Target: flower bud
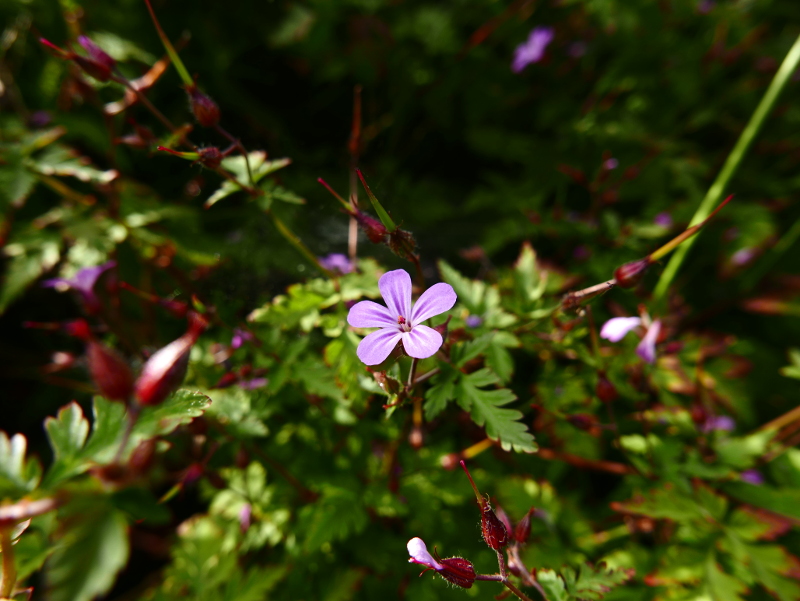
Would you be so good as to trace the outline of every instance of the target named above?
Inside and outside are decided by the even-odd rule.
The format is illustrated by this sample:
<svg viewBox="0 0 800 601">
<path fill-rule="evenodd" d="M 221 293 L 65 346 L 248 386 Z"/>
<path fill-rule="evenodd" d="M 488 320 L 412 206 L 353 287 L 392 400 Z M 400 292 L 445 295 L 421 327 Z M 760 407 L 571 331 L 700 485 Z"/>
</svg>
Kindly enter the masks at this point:
<svg viewBox="0 0 800 601">
<path fill-rule="evenodd" d="M 216 147 L 198 148 L 198 156 L 199 154 L 198 162 L 205 167 L 212 170 L 217 168 L 221 163 L 223 156 L 220 150 Z"/>
<path fill-rule="evenodd" d="M 135 386 L 135 396 L 140 404 L 146 406 L 159 404 L 181 384 L 185 376 L 188 365 L 190 351 L 207 324 L 204 318 L 198 314 L 192 313 L 190 317 L 190 328 L 183 336 L 164 347 L 152 355 L 145 364 Z"/>
<path fill-rule="evenodd" d="M 591 415 L 583 413 L 579 413 L 566 416 L 566 420 L 571 424 L 577 428 L 584 431 L 588 431 L 595 427 L 596 423 L 596 419 Z"/>
<path fill-rule="evenodd" d="M 517 543 L 522 544 L 526 543 L 530 535 L 531 529 L 531 524 L 530 517 L 535 510 L 532 506 L 529 511 L 525 515 L 517 524 L 514 530 L 514 538 Z"/>
<path fill-rule="evenodd" d="M 498 506 L 496 510 L 497 517 L 498 517 L 505 527 L 507 532 L 514 532 L 509 518 L 505 511 L 499 506 Z"/>
<path fill-rule="evenodd" d="M 77 38 L 79 43 L 89 55 L 88 59 L 76 55 L 72 58 L 83 70 L 96 79 L 100 81 L 107 81 L 116 67 L 116 61 L 104 51 L 99 46 L 86 36 L 82 35 Z"/>
<path fill-rule="evenodd" d="M 87 359 L 90 375 L 99 392 L 105 399 L 112 400 L 127 401 L 133 391 L 133 377 L 127 362 L 115 351 L 92 339 L 88 344 L 87 351 Z"/>
<path fill-rule="evenodd" d="M 416 244 L 412 234 L 397 227 L 393 232 L 389 233 L 389 240 L 388 244 L 390 248 L 397 256 L 411 260 L 413 260 Z"/>
<path fill-rule="evenodd" d="M 604 373 L 598 375 L 598 380 L 595 391 L 598 398 L 605 403 L 612 403 L 618 396 L 617 390 Z"/>
<path fill-rule="evenodd" d="M 614 273 L 614 278 L 618 286 L 622 288 L 632 288 L 638 284 L 642 279 L 646 271 L 651 264 L 649 258 L 645 258 L 639 260 L 626 263 L 616 269 Z"/>
<path fill-rule="evenodd" d="M 131 455 L 129 462 L 130 469 L 135 473 L 143 473 L 149 470 L 152 466 L 154 462 L 156 446 L 156 439 L 145 439 L 136 447 Z"/>
<path fill-rule="evenodd" d="M 481 513 L 481 527 L 484 540 L 489 547 L 496 551 L 502 550 L 508 544 L 508 532 L 487 501 L 484 500 Z"/>
<path fill-rule="evenodd" d="M 376 244 L 382 243 L 387 235 L 387 231 L 385 227 L 381 222 L 358 210 L 357 209 L 353 215 L 358 223 L 370 241 Z"/>
<path fill-rule="evenodd" d="M 199 124 L 204 127 L 213 127 L 218 124 L 220 117 L 220 111 L 218 105 L 207 95 L 199 91 L 197 85 L 187 86 L 187 92 L 189 96 L 191 110 Z"/>
</svg>

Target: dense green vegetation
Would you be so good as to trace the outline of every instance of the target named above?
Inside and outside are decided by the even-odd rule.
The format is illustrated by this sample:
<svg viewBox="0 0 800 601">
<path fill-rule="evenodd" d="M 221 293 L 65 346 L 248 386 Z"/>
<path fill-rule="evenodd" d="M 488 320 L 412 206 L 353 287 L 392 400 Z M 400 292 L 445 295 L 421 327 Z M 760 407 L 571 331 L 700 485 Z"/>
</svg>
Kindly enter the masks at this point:
<svg viewBox="0 0 800 601">
<path fill-rule="evenodd" d="M 721 601 L 800 598 L 800 408 L 800 300 L 798 165 L 800 161 L 800 5 L 794 0 L 537 0 L 200 2 L 147 1 L 0 0 L 0 379 L 4 411 L 0 426 L 0 599 L 92 600 L 430 599 L 516 597 L 554 601 L 607 599 Z M 703 227 L 676 249 L 666 245 L 698 222 Z M 704 223 L 729 193 L 735 197 Z"/>
</svg>

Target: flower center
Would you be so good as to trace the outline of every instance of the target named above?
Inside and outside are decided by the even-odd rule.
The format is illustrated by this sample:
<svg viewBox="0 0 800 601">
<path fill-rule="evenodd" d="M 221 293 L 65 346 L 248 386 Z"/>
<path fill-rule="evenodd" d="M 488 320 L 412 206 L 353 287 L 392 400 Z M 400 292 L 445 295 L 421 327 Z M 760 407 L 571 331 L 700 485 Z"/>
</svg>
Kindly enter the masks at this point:
<svg viewBox="0 0 800 601">
<path fill-rule="evenodd" d="M 403 332 L 410 332 L 411 330 L 411 326 L 403 316 L 398 316 L 397 321 L 398 324 Z"/>
</svg>

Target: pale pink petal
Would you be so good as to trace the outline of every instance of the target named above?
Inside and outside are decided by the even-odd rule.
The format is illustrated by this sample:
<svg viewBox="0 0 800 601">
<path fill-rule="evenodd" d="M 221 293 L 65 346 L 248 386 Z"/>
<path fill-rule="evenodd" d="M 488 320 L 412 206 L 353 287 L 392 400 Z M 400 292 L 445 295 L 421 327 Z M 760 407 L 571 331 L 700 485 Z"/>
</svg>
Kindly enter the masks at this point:
<svg viewBox="0 0 800 601">
<path fill-rule="evenodd" d="M 383 328 L 366 336 L 360 343 L 357 349 L 357 355 L 360 360 L 367 365 L 376 365 L 382 363 L 389 355 L 395 347 L 402 335 L 399 329 Z"/>
<path fill-rule="evenodd" d="M 398 325 L 397 316 L 393 316 L 387 308 L 372 301 L 361 301 L 353 306 L 350 310 L 347 319 L 348 323 L 354 327 L 362 327 L 366 328 L 373 327 L 389 327 Z"/>
<path fill-rule="evenodd" d="M 608 320 L 603 326 L 600 333 L 600 337 L 608 340 L 612 342 L 618 342 L 630 331 L 641 324 L 641 319 L 638 317 L 618 317 Z"/>
<path fill-rule="evenodd" d="M 408 541 L 407 545 L 407 549 L 410 556 L 409 562 L 424 565 L 439 570 L 443 569 L 443 566 L 438 562 L 433 557 L 428 551 L 426 545 L 422 539 L 415 537 Z"/>
<path fill-rule="evenodd" d="M 411 322 L 412 326 L 423 322 L 428 319 L 451 309 L 455 304 L 457 297 L 453 289 L 449 284 L 443 283 L 437 283 L 424 292 L 415 303 L 411 315 Z"/>
<path fill-rule="evenodd" d="M 660 320 L 654 321 L 637 347 L 636 352 L 642 359 L 651 364 L 655 363 L 656 355 L 656 344 L 661 328 Z"/>
<path fill-rule="evenodd" d="M 411 331 L 402 333 L 403 345 L 406 353 L 413 358 L 422 359 L 427 358 L 435 354 L 439 349 L 443 343 L 443 338 L 437 331 L 429 327 L 423 325 L 413 326 Z"/>
<path fill-rule="evenodd" d="M 408 320 L 410 316 L 412 285 L 410 275 L 404 270 L 400 269 L 388 272 L 381 277 L 379 281 L 379 288 L 386 304 L 396 323 L 397 317 L 401 316 Z"/>
</svg>

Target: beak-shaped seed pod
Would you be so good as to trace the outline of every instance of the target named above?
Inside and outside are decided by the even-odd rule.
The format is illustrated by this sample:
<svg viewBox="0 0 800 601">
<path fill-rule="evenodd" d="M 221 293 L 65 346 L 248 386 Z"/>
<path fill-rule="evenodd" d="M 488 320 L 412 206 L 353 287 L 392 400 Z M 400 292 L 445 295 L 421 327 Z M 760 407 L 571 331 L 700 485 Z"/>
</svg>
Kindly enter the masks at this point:
<svg viewBox="0 0 800 601">
<path fill-rule="evenodd" d="M 496 551 L 502 550 L 508 544 L 508 531 L 501 520 L 497 516 L 486 499 L 482 497 L 469 472 L 463 460 L 460 463 L 468 477 L 475 493 L 481 510 L 481 527 L 484 540 L 489 547 Z"/>
<path fill-rule="evenodd" d="M 145 364 L 135 386 L 135 396 L 139 403 L 144 406 L 159 404 L 181 384 L 186 374 L 191 349 L 207 325 L 206 320 L 198 314 L 190 313 L 189 319 L 190 323 L 188 331 L 182 336 L 153 354 Z"/>
<path fill-rule="evenodd" d="M 439 575 L 457 586 L 468 589 L 471 587 L 476 577 L 472 563 L 463 558 L 457 557 L 453 557 L 439 560 L 444 569 L 438 571 Z"/>
<path fill-rule="evenodd" d="M 195 84 L 187 88 L 191 109 L 198 123 L 204 127 L 213 127 L 218 124 L 220 117 L 220 111 L 218 105 L 207 95 L 201 92 Z"/>
<path fill-rule="evenodd" d="M 90 376 L 101 396 L 109 400 L 127 401 L 133 391 L 133 377 L 130 369 L 126 361 L 120 354 L 97 341 L 94 337 L 87 322 L 83 318 L 68 323 L 64 327 L 66 332 L 86 342 L 86 355 Z"/>
<path fill-rule="evenodd" d="M 632 288 L 640 282 L 651 263 L 648 257 L 639 260 L 626 263 L 616 269 L 614 273 L 614 278 L 618 286 L 622 288 Z"/>
<path fill-rule="evenodd" d="M 524 517 L 518 522 L 514 531 L 514 539 L 520 544 L 524 544 L 529 538 L 531 530 L 531 520 L 530 522 L 531 515 L 535 510 L 535 508 L 531 507 Z"/>
</svg>

